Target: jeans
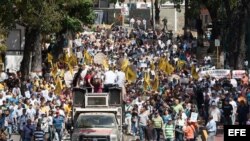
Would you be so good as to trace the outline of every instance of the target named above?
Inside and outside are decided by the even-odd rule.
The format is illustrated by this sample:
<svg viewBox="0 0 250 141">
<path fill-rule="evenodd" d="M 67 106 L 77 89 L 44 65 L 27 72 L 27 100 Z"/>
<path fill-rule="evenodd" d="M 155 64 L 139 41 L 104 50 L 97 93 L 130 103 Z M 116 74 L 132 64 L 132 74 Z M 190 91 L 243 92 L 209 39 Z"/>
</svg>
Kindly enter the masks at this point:
<svg viewBox="0 0 250 141">
<path fill-rule="evenodd" d="M 56 133 L 58 134 L 59 141 L 63 140 L 62 139 L 62 129 L 56 129 Z"/>
<path fill-rule="evenodd" d="M 130 134 L 131 132 L 131 116 L 129 117 L 125 117 L 125 123 L 127 126 L 127 133 Z"/>
<path fill-rule="evenodd" d="M 137 122 L 132 122 L 132 132 L 133 134 L 137 134 Z"/>
<path fill-rule="evenodd" d="M 145 139 L 145 132 L 146 126 L 142 125 L 139 125 L 139 131 L 140 141 L 144 141 Z"/>
<path fill-rule="evenodd" d="M 215 140 L 215 136 L 217 134 L 214 132 L 210 132 L 212 133 L 208 133 L 208 136 L 207 141 L 214 141 Z"/>
<path fill-rule="evenodd" d="M 164 140 L 166 141 L 174 141 L 174 138 L 168 138 L 166 139 Z"/>
<path fill-rule="evenodd" d="M 160 141 L 160 134 L 162 130 L 161 128 L 154 128 L 154 130 L 156 134 L 156 140 L 159 141 Z"/>
<path fill-rule="evenodd" d="M 12 125 L 9 125 L 5 128 L 7 128 L 7 131 L 9 135 L 9 138 L 11 138 L 12 132 Z"/>
<path fill-rule="evenodd" d="M 224 125 L 232 125 L 231 117 L 229 116 L 224 116 Z"/>
<path fill-rule="evenodd" d="M 232 114 L 231 117 L 232 125 L 236 125 L 235 124 L 236 117 L 235 114 Z"/>
<path fill-rule="evenodd" d="M 184 140 L 183 137 L 184 139 L 184 134 L 177 131 L 175 131 L 175 133 L 176 141 L 183 141 Z M 181 132 L 182 130 L 182 126 L 178 126 L 175 128 L 178 128 Z"/>
</svg>

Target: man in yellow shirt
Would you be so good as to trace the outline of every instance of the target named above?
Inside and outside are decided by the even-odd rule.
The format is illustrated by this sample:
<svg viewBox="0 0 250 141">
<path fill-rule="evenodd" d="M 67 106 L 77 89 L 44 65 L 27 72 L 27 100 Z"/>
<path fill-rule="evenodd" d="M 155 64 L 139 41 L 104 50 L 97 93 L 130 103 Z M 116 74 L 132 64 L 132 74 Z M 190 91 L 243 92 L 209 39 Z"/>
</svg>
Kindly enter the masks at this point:
<svg viewBox="0 0 250 141">
<path fill-rule="evenodd" d="M 160 116 L 158 111 L 155 112 L 155 117 L 152 118 L 154 128 L 156 135 L 157 141 L 160 141 L 160 134 L 162 130 L 163 126 L 164 128 L 164 123 L 162 117 Z"/>
</svg>

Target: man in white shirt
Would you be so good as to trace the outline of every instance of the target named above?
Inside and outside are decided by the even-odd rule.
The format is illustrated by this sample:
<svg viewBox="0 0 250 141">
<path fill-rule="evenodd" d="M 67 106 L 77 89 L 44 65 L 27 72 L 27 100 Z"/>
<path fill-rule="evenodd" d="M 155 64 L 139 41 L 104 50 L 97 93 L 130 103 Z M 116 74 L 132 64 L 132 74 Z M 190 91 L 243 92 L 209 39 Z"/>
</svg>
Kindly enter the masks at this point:
<svg viewBox="0 0 250 141">
<path fill-rule="evenodd" d="M 138 96 L 136 100 L 135 98 L 136 101 L 135 104 L 138 105 L 138 111 L 140 111 L 142 109 L 144 101 L 142 100 L 141 96 Z"/>
<path fill-rule="evenodd" d="M 30 103 L 30 104 L 35 105 L 35 103 L 39 102 L 38 101 L 34 94 L 31 96 Z"/>
<path fill-rule="evenodd" d="M 3 101 L 6 101 L 6 97 L 3 96 L 3 94 L 0 94 L 0 105 L 3 105 Z"/>
<path fill-rule="evenodd" d="M 84 79 L 87 74 L 87 73 L 89 69 L 89 67 L 84 64 L 83 63 L 82 68 L 81 77 L 82 81 L 81 83 L 80 81 L 81 85 L 84 85 Z"/>
<path fill-rule="evenodd" d="M 104 73 L 104 92 L 109 92 L 109 88 L 113 86 L 114 86 L 115 82 L 115 81 L 117 77 L 116 73 L 112 70 L 111 69 L 107 71 Z"/>
<path fill-rule="evenodd" d="M 235 125 L 236 115 L 237 109 L 237 105 L 235 101 L 234 102 L 233 98 L 230 98 L 230 100 L 229 104 L 231 104 L 233 108 L 233 112 L 231 116 L 232 124 L 233 125 Z"/>
<path fill-rule="evenodd" d="M 230 82 L 234 88 L 237 88 L 238 84 L 236 80 L 237 79 L 230 79 Z"/>
<path fill-rule="evenodd" d="M 124 72 L 120 70 L 122 69 L 119 68 L 117 73 L 115 74 L 117 75 L 116 82 L 117 85 L 122 88 L 122 96 L 125 101 L 126 96 L 126 92 L 125 85 L 126 77 Z"/>
<path fill-rule="evenodd" d="M 137 28 L 140 28 L 141 22 L 140 18 L 139 20 L 138 18 L 136 22 L 137 24 Z"/>
<path fill-rule="evenodd" d="M 216 122 L 220 122 L 221 117 L 221 113 L 219 109 L 218 107 L 217 109 L 217 106 L 215 102 L 214 102 L 210 105 L 212 105 L 210 109 L 209 110 L 209 115 L 212 116 L 214 121 Z"/>
<path fill-rule="evenodd" d="M 135 21 L 134 17 L 133 19 L 132 17 L 130 20 L 130 27 L 132 27 L 133 28 Z"/>
<path fill-rule="evenodd" d="M 71 87 L 72 81 L 73 81 L 74 73 L 73 71 L 73 75 L 69 70 L 67 70 L 64 75 L 64 79 L 65 83 L 68 88 Z"/>
<path fill-rule="evenodd" d="M 19 103 L 14 109 L 17 117 L 20 117 L 23 113 L 23 109 L 21 104 Z M 26 110 L 25 113 L 26 115 Z"/>
<path fill-rule="evenodd" d="M 215 137 L 217 129 L 216 124 L 216 123 L 211 115 L 209 118 L 208 124 L 207 122 L 206 128 L 208 133 L 208 136 L 207 141 L 214 141 L 214 137 Z"/>
<path fill-rule="evenodd" d="M 20 87 L 19 89 L 18 85 L 17 85 L 13 88 L 12 93 L 16 95 L 20 98 L 22 97 Z"/>
<path fill-rule="evenodd" d="M 143 23 L 144 29 L 144 30 L 148 29 L 146 28 L 147 26 L 146 27 L 147 22 L 144 18 L 142 22 Z"/>
<path fill-rule="evenodd" d="M 34 121 L 36 113 L 36 111 L 33 107 L 31 104 L 27 110 L 27 112 L 26 112 L 29 119 L 31 119 L 31 121 Z"/>
</svg>

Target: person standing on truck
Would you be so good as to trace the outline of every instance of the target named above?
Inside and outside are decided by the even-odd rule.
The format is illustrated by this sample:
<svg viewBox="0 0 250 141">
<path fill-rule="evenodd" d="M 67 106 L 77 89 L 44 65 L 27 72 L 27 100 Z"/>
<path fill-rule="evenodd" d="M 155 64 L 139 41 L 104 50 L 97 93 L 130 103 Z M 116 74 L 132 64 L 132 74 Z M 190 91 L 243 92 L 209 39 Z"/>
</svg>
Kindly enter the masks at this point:
<svg viewBox="0 0 250 141">
<path fill-rule="evenodd" d="M 117 77 L 116 79 L 116 83 L 122 90 L 122 95 L 124 101 L 126 97 L 126 90 L 125 86 L 126 76 L 124 72 L 120 70 L 122 69 L 120 68 L 118 68 L 118 72 L 116 73 Z"/>
<path fill-rule="evenodd" d="M 115 81 L 117 77 L 116 73 L 111 69 L 110 69 L 104 73 L 104 92 L 107 92 L 105 93 L 109 92 L 109 88 L 114 86 L 115 82 Z"/>
<path fill-rule="evenodd" d="M 64 117 L 59 114 L 59 110 L 58 112 L 57 110 L 56 115 L 53 119 L 53 125 L 57 134 L 58 134 L 59 140 L 60 141 L 61 141 L 62 137 L 62 129 L 64 121 Z"/>
</svg>

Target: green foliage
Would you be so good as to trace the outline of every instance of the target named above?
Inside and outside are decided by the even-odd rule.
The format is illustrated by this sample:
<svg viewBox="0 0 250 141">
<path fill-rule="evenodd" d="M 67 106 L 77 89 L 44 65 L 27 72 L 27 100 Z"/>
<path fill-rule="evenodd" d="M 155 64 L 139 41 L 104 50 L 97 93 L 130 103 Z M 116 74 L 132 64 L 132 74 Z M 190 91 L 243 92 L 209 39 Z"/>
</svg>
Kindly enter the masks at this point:
<svg viewBox="0 0 250 141">
<path fill-rule="evenodd" d="M 68 6 L 68 15 L 74 19 L 80 19 L 78 20 L 84 23 L 91 24 L 94 22 L 94 16 L 95 18 L 94 14 L 92 6 L 93 8 L 93 1 L 91 0 L 75 0 L 78 2 L 72 3 L 72 4 Z"/>
<path fill-rule="evenodd" d="M 94 15 L 92 9 L 93 5 L 91 0 L 0 0 L 0 23 L 5 27 L 11 28 L 18 24 L 31 28 L 38 29 L 42 32 L 46 33 L 50 33 L 57 32 L 64 28 L 71 27 L 67 29 L 77 30 L 81 29 L 79 27 L 80 23 L 93 23 Z"/>
<path fill-rule="evenodd" d="M 0 52 L 5 52 L 7 50 L 7 46 L 4 44 L 0 43 Z"/>
</svg>

